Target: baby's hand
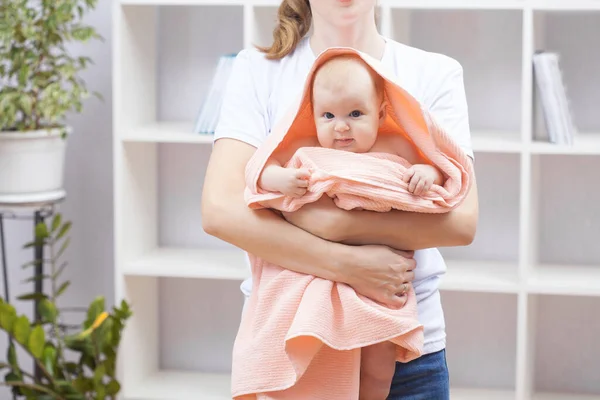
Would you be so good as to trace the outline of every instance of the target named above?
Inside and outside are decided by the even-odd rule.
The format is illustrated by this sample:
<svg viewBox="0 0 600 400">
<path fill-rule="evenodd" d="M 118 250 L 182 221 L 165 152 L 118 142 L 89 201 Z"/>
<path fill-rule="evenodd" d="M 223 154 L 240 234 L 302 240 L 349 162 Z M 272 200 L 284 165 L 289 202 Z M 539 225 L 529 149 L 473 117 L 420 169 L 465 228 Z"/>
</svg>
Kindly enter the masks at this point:
<svg viewBox="0 0 600 400">
<path fill-rule="evenodd" d="M 425 164 L 418 164 L 414 165 L 406 171 L 403 177 L 403 181 L 409 184 L 408 187 L 408 191 L 416 195 L 421 195 L 426 193 L 431 187 L 435 183 L 440 181 L 441 175 L 435 167 Z"/>
<path fill-rule="evenodd" d="M 295 168 L 284 168 L 280 170 L 280 174 L 278 178 L 278 183 L 279 191 L 285 195 L 296 198 L 302 196 L 306 193 L 309 181 L 310 173 L 308 169 L 304 168 L 297 169 Z"/>
</svg>

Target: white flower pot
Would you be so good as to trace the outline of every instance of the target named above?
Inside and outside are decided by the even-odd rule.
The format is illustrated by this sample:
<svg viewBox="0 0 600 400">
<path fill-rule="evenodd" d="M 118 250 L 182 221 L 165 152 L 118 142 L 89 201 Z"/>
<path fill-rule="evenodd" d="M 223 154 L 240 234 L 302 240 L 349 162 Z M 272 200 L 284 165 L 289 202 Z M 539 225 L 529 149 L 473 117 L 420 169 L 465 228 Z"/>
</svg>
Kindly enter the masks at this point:
<svg viewBox="0 0 600 400">
<path fill-rule="evenodd" d="M 62 137 L 59 129 L 53 130 L 43 130 L 24 132 L 0 132 L 0 196 L 31 195 L 63 189 L 63 176 L 67 138 Z"/>
</svg>

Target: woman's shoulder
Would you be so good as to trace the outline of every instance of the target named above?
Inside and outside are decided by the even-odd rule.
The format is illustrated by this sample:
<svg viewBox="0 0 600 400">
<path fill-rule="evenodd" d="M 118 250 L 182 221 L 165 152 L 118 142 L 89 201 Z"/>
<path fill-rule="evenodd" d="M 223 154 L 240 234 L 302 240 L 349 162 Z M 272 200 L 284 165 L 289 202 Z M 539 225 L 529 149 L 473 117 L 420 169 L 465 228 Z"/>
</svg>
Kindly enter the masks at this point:
<svg viewBox="0 0 600 400">
<path fill-rule="evenodd" d="M 443 93 L 447 92 L 458 84 L 462 85 L 463 77 L 463 68 L 460 62 L 451 56 L 407 45 L 387 38 L 388 44 L 387 55 L 388 59 L 387 66 L 392 69 L 392 73 L 397 77 L 398 83 L 406 89 L 425 105 L 431 106 Z"/>
<path fill-rule="evenodd" d="M 430 51 L 420 48 L 408 45 L 386 37 L 390 55 L 394 60 L 396 65 L 403 66 L 409 66 L 416 69 L 437 70 L 442 72 L 447 71 L 452 71 L 463 68 L 458 60 L 448 55 L 442 53 Z"/>
</svg>

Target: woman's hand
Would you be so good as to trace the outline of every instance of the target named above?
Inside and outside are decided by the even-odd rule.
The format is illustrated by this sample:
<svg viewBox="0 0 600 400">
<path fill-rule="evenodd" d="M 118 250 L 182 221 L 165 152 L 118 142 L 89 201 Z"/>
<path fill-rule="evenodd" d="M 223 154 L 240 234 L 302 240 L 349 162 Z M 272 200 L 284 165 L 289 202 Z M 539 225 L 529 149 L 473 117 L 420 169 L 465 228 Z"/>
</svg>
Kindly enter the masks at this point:
<svg viewBox="0 0 600 400">
<path fill-rule="evenodd" d="M 407 299 L 406 292 L 409 288 L 409 284 L 414 280 L 415 274 L 416 262 L 413 257 L 415 252 L 402 251 L 379 245 L 366 245 L 362 246 L 346 246 L 347 253 L 343 259 L 340 274 L 344 275 L 337 280 L 348 284 L 357 292 L 371 299 L 394 309 L 402 308 L 405 304 Z"/>
</svg>

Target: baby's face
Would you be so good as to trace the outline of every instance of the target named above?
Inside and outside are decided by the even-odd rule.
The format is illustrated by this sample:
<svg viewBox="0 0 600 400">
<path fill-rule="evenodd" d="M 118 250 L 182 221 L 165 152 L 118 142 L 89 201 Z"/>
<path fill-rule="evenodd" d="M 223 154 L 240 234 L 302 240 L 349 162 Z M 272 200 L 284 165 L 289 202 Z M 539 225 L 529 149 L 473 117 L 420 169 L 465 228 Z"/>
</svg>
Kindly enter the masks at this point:
<svg viewBox="0 0 600 400">
<path fill-rule="evenodd" d="M 363 75 L 359 72 L 353 75 L 351 79 L 332 79 L 326 80 L 317 75 L 314 83 L 313 94 L 313 109 L 319 143 L 322 147 L 331 148 L 355 152 L 368 152 L 376 140 L 381 117 L 382 107 L 377 95 L 375 88 L 366 71 Z"/>
</svg>

